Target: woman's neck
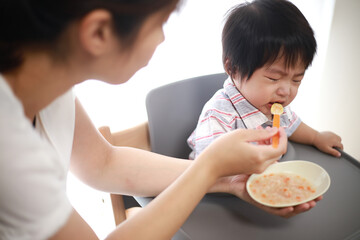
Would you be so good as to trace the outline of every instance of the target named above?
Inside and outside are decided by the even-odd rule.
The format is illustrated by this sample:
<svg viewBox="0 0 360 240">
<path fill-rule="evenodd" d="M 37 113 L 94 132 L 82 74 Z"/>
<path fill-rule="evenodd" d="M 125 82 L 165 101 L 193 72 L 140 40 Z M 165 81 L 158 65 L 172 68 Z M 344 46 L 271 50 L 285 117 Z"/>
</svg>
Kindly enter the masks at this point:
<svg viewBox="0 0 360 240">
<path fill-rule="evenodd" d="M 44 108 L 54 100 L 75 85 L 76 81 L 72 80 L 77 76 L 71 76 L 66 72 L 70 72 L 64 65 L 57 63 L 56 65 L 50 58 L 43 54 L 29 54 L 23 59 L 25 59 L 22 65 L 18 69 L 3 74 L 12 89 L 15 95 L 19 98 L 23 105 L 26 116 L 31 120 L 32 120 L 37 113 Z"/>
</svg>

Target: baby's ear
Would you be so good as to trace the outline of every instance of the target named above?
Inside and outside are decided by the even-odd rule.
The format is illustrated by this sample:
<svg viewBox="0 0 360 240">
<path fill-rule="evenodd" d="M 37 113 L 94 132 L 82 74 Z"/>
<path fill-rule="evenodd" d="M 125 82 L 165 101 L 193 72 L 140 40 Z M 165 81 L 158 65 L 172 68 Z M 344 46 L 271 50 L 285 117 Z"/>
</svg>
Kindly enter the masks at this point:
<svg viewBox="0 0 360 240">
<path fill-rule="evenodd" d="M 241 79 L 240 75 L 239 75 L 237 70 L 236 70 L 232 69 L 231 63 L 229 59 L 230 58 L 226 58 L 224 65 L 224 68 L 226 72 L 230 77 L 233 81 L 235 84 L 234 80 L 239 81 L 239 85 L 241 81 Z M 232 71 L 234 70 L 234 72 Z"/>
<path fill-rule="evenodd" d="M 224 64 L 224 68 L 226 72 L 229 76 L 232 76 L 230 66 L 230 61 L 227 57 Z"/>
</svg>

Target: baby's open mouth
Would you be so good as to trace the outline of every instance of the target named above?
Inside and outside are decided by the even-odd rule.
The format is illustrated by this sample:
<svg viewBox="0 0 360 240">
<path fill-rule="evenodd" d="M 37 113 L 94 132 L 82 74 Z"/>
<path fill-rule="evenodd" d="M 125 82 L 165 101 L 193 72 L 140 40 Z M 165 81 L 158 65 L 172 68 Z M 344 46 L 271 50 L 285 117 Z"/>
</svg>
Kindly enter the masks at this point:
<svg viewBox="0 0 360 240">
<path fill-rule="evenodd" d="M 272 105 L 276 103 L 279 104 L 284 105 L 284 101 L 277 101 L 273 102 L 269 102 L 268 105 L 271 109 L 271 107 Z"/>
</svg>

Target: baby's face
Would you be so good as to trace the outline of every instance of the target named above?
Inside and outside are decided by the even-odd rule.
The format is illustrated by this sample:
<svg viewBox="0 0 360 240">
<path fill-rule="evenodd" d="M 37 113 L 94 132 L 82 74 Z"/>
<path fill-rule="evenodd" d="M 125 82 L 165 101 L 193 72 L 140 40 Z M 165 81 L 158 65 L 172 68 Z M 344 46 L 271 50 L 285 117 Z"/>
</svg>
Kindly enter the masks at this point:
<svg viewBox="0 0 360 240">
<path fill-rule="evenodd" d="M 250 79 L 246 80 L 234 79 L 237 88 L 241 93 L 251 104 L 257 108 L 271 120 L 271 114 L 270 109 L 273 103 L 281 103 L 284 107 L 290 104 L 296 96 L 305 72 L 305 68 L 303 64 L 299 62 L 295 67 L 285 68 L 284 59 L 281 58 L 270 65 L 266 65 L 256 70 L 253 74 Z"/>
</svg>

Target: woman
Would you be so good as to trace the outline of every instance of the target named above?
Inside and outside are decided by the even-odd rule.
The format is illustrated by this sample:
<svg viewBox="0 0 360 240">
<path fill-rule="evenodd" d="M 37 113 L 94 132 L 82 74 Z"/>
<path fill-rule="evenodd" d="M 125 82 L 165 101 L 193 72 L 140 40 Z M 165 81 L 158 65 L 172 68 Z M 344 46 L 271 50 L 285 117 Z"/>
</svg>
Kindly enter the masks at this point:
<svg viewBox="0 0 360 240">
<path fill-rule="evenodd" d="M 170 239 L 207 191 L 219 191 L 233 193 L 250 202 L 243 185 L 246 178 L 230 177 L 236 174 L 249 174 L 262 171 L 280 157 L 286 150 L 286 137 L 280 129 L 280 145 L 276 150 L 264 143 L 279 131 L 275 129 L 251 131 L 235 131 L 217 140 L 192 163 L 131 148 L 116 148 L 109 145 L 95 128 L 71 90 L 74 85 L 88 79 L 96 79 L 113 84 L 123 84 L 139 69 L 147 64 L 156 48 L 164 39 L 162 25 L 177 7 L 179 0 L 140 0 L 136 1 L 106 0 L 66 0 L 58 1 L 1 1 L 0 21 L 2 32 L 0 39 L 0 104 L 1 108 L 0 129 L 0 239 L 96 239 L 94 232 L 71 206 L 65 194 L 66 173 L 69 169 L 83 181 L 93 187 L 105 191 L 147 196 L 160 195 L 150 204 L 133 217 L 117 227 L 107 238 L 112 239 Z M 293 208 L 275 209 L 260 207 L 274 214 L 286 217 L 308 210 L 315 205 L 313 201 Z M 247 142 L 258 142 L 263 144 L 254 145 Z"/>
</svg>

